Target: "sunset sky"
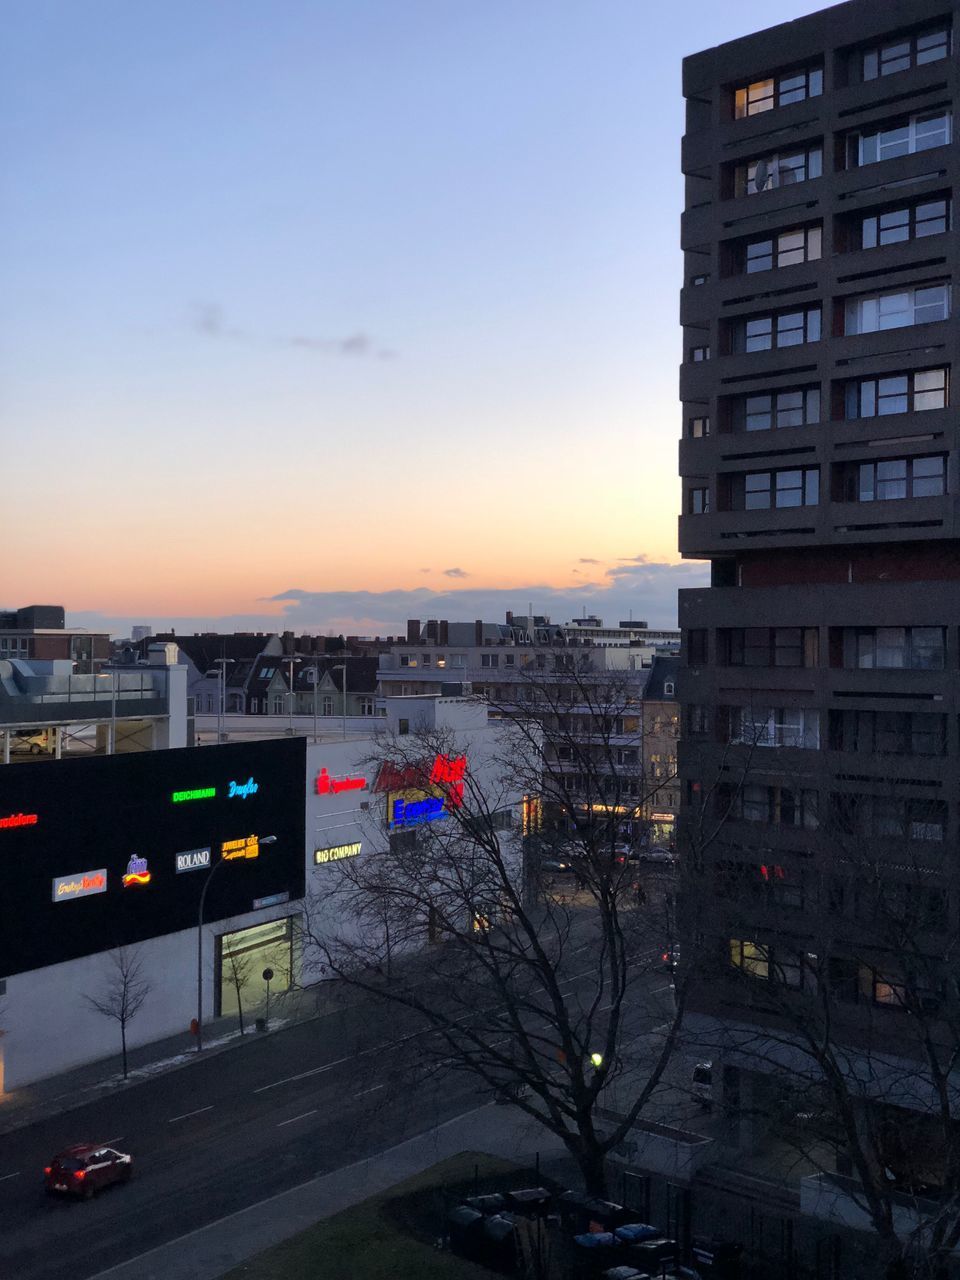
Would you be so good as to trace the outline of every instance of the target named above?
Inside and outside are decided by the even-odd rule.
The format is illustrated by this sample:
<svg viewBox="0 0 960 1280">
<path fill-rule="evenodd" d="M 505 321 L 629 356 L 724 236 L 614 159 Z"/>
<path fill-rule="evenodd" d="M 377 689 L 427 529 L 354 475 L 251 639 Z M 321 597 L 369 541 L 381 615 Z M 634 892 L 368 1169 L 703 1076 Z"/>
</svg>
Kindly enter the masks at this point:
<svg viewBox="0 0 960 1280">
<path fill-rule="evenodd" d="M 130 624 L 386 631 L 410 616 L 481 617 L 534 608 L 560 618 L 586 610 L 673 623 L 676 586 L 703 581 L 702 566 L 676 567 L 676 480 L 681 98 L 679 61 L 687 53 L 823 7 L 819 0 L 692 0 L 671 6 L 618 0 L 7 0 L 0 82 L 3 244 L 0 379 L 4 469 L 0 606 L 63 602 L 70 622 L 125 632 Z"/>
</svg>

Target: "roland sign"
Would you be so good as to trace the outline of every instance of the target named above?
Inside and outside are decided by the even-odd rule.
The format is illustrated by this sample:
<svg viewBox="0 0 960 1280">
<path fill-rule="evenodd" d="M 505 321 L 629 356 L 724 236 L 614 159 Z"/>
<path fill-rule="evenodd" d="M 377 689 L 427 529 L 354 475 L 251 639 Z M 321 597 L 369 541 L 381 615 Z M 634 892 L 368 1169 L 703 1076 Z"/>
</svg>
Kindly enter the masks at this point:
<svg viewBox="0 0 960 1280">
<path fill-rule="evenodd" d="M 177 853 L 175 857 L 176 861 L 176 872 L 179 873 L 209 868 L 211 864 L 211 847 L 205 847 Z"/>
</svg>

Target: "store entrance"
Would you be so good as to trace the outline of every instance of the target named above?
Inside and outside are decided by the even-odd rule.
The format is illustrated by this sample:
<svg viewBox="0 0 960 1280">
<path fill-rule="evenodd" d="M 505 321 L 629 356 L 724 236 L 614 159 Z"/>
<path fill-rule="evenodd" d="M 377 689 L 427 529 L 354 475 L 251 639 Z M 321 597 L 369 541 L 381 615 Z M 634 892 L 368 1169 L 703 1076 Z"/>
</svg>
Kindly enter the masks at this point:
<svg viewBox="0 0 960 1280">
<path fill-rule="evenodd" d="M 217 940 L 218 986 L 217 1016 L 238 1016 L 241 1010 L 245 1019 L 252 1016 L 265 1002 L 267 985 L 263 977 L 264 970 L 270 969 L 274 972 L 270 984 L 271 997 L 288 991 L 293 984 L 293 917 L 286 918 L 221 935 Z"/>
</svg>

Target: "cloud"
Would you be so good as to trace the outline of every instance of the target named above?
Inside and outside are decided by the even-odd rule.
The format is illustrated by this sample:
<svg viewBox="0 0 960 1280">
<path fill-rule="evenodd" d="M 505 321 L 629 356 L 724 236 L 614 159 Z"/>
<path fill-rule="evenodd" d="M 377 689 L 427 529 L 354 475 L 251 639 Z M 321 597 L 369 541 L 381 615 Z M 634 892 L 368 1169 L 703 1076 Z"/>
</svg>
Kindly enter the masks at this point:
<svg viewBox="0 0 960 1280">
<path fill-rule="evenodd" d="M 535 582 L 512 589 L 456 586 L 444 591 L 423 587 L 382 591 L 313 591 L 295 586 L 262 599 L 262 611 L 224 615 L 218 617 L 172 616 L 158 611 L 151 616 L 120 616 L 86 612 L 70 612 L 69 623 L 126 637 L 134 623 L 150 623 L 157 632 L 173 627 L 179 632 L 252 630 L 269 632 L 287 630 L 322 634 L 403 635 L 407 618 L 502 621 L 507 610 L 524 615 L 530 602 L 535 613 L 548 615 L 555 621 L 567 621 L 586 612 L 614 622 L 630 617 L 647 619 L 651 626 L 677 626 L 677 589 L 708 586 L 710 568 L 702 563 L 643 563 L 635 562 L 609 569 L 600 582 L 588 581 L 561 588 Z"/>
<path fill-rule="evenodd" d="M 350 358 L 389 360 L 396 358 L 396 352 L 382 346 L 368 333 L 360 331 L 341 337 L 329 338 L 298 334 L 279 338 L 266 335 L 257 336 L 227 323 L 223 308 L 219 303 L 207 301 L 193 303 L 190 309 L 190 324 L 193 329 L 209 338 L 257 342 L 265 346 L 276 346 Z"/>
<path fill-rule="evenodd" d="M 577 560 L 579 564 L 595 565 L 599 565 L 603 562 L 595 558 L 581 557 Z"/>
<path fill-rule="evenodd" d="M 442 570 L 444 576 L 455 579 L 464 579 L 470 576 L 468 573 L 461 568 L 457 567 Z"/>
<path fill-rule="evenodd" d="M 418 571 L 422 574 L 428 574 L 432 572 L 432 569 L 428 568 L 422 568 Z"/>
</svg>

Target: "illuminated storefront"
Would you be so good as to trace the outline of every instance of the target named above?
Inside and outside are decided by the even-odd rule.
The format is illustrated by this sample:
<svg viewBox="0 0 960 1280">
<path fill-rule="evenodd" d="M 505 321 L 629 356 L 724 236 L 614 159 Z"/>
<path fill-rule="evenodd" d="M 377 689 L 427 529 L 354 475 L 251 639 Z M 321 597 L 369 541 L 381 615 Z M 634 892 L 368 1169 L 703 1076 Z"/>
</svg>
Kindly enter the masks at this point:
<svg viewBox="0 0 960 1280">
<path fill-rule="evenodd" d="M 219 977 L 215 1010 L 216 1016 L 236 1016 L 242 1004 L 244 1017 L 261 1008 L 266 999 L 267 985 L 263 972 L 272 969 L 273 975 L 270 981 L 270 996 L 286 993 L 294 983 L 294 921 L 290 916 L 282 919 L 223 934 L 217 938 L 217 970 Z"/>
</svg>

